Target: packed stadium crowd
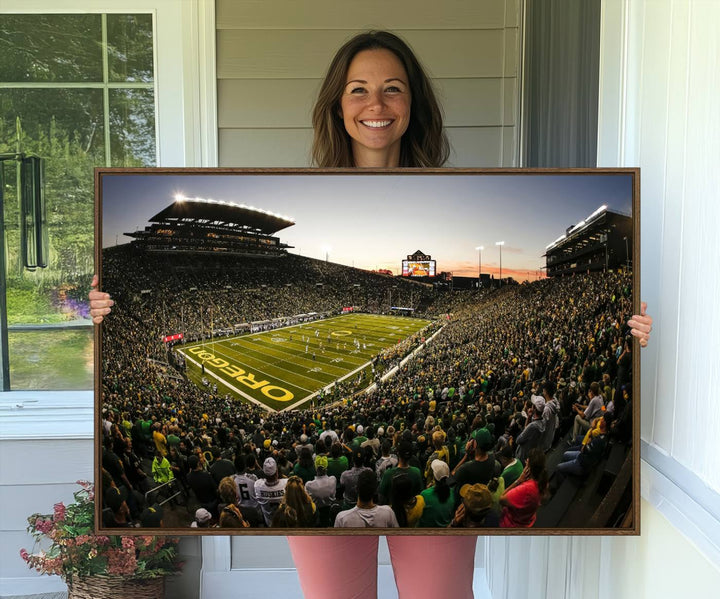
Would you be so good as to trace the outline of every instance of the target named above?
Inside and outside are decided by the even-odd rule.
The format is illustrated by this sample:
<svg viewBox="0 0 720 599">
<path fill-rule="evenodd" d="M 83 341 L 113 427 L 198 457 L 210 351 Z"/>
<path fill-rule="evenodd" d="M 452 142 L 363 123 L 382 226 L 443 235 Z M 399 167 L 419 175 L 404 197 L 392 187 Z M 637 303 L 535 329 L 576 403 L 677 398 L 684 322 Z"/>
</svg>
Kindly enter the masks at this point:
<svg viewBox="0 0 720 599">
<path fill-rule="evenodd" d="M 629 443 L 632 431 L 631 347 L 625 323 L 632 314 L 630 275 L 613 272 L 586 274 L 488 290 L 441 292 L 394 278 L 295 256 L 217 268 L 199 262 L 158 256 L 135 262 L 128 247 L 104 254 L 105 283 L 118 303 L 103 329 L 103 520 L 106 527 L 159 526 L 163 507 L 187 506 L 196 526 L 245 527 L 521 527 L 533 525 L 538 507 L 551 493 L 548 477 L 586 476 L 599 462 L 611 437 Z M 338 385 L 331 404 L 275 414 L 189 382 L 173 368 L 161 336 L 175 331 L 231 328 L 236 324 L 310 312 L 335 311 L 350 304 L 370 313 L 387 310 L 391 293 L 401 302 L 424 306 L 423 316 L 443 315 L 441 332 L 390 378 L 377 377 L 370 390 L 360 392 L 348 385 Z M 544 456 L 568 435 L 572 439 L 560 465 L 549 473 Z M 414 346 L 408 342 L 381 358 L 394 366 Z"/>
</svg>

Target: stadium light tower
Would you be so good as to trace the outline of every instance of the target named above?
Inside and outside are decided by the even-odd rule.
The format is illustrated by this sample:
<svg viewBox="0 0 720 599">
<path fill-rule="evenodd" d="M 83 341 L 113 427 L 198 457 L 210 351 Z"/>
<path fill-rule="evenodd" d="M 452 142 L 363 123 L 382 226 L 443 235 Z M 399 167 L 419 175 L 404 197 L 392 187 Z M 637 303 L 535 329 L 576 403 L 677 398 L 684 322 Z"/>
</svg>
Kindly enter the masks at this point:
<svg viewBox="0 0 720 599">
<path fill-rule="evenodd" d="M 484 249 L 484 246 L 478 246 L 475 248 L 478 252 L 478 288 L 482 287 L 481 286 L 481 254 Z"/>
<path fill-rule="evenodd" d="M 503 241 L 499 241 L 494 245 L 499 246 L 500 255 L 500 259 L 499 280 L 499 286 L 501 286 L 502 282 L 502 246 L 506 243 Z"/>
</svg>

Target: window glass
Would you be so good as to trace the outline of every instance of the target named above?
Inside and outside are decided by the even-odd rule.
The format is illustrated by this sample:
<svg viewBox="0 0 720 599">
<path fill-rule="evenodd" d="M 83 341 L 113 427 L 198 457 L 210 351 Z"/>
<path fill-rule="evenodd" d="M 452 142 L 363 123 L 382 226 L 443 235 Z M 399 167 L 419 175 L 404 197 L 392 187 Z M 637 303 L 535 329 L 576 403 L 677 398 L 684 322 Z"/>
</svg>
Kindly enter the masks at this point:
<svg viewBox="0 0 720 599">
<path fill-rule="evenodd" d="M 107 33 L 109 80 L 113 82 L 153 82 L 153 60 L 152 15 L 148 14 L 141 15 L 107 15 Z"/>
<path fill-rule="evenodd" d="M 111 167 L 141 167 L 150 166 L 155 163 L 156 150 L 155 141 L 155 117 L 153 101 L 153 91 L 146 89 L 111 89 L 109 93 L 110 99 L 110 133 L 112 162 Z"/>
<path fill-rule="evenodd" d="M 4 15 L 0 22 L 0 46 L 4 60 L 0 61 L 0 146 L 3 200 L 4 237 L 10 376 L 11 389 L 90 389 L 93 385 L 92 355 L 93 333 L 86 300 L 94 268 L 94 166 L 155 166 L 156 152 L 152 15 Z M 15 154 L 37 155 L 44 159 L 44 185 L 49 261 L 47 268 L 26 269 L 22 262 L 17 167 Z"/>
<path fill-rule="evenodd" d="M 19 332 L 10 331 L 9 346 L 12 357 L 11 364 L 11 380 L 14 389 L 59 390 L 74 390 L 92 387 L 93 375 L 93 329 L 88 327 L 80 330 L 49 329 L 45 331 Z"/>
<path fill-rule="evenodd" d="M 102 39 L 101 14 L 75 15 L 54 14 L 50 15 L 36 15 L 26 14 L 12 15 L 4 14 L 0 20 L 0 82 L 79 82 L 102 81 Z"/>
</svg>

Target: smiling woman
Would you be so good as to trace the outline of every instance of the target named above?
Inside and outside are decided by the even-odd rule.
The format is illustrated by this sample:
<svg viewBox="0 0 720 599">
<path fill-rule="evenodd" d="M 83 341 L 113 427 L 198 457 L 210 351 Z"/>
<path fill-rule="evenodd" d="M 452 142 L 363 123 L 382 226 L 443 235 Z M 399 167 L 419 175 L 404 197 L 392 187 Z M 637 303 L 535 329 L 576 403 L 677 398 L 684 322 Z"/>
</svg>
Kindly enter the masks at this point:
<svg viewBox="0 0 720 599">
<path fill-rule="evenodd" d="M 399 59 L 390 50 L 379 49 L 363 51 L 357 54 L 350 64 L 347 75 L 348 80 L 341 99 L 341 113 L 346 131 L 351 138 L 352 151 L 356 162 L 362 162 L 375 167 L 388 167 L 399 163 L 401 139 L 408 127 L 410 115 L 411 95 L 406 72 Z"/>
<path fill-rule="evenodd" d="M 319 167 L 438 167 L 444 165 L 449 155 L 449 145 L 442 127 L 442 114 L 431 83 L 423 68 L 406 43 L 392 33 L 381 31 L 371 31 L 354 37 L 341 47 L 331 63 L 321 87 L 312 118 L 314 133 L 312 152 L 313 162 Z"/>
</svg>

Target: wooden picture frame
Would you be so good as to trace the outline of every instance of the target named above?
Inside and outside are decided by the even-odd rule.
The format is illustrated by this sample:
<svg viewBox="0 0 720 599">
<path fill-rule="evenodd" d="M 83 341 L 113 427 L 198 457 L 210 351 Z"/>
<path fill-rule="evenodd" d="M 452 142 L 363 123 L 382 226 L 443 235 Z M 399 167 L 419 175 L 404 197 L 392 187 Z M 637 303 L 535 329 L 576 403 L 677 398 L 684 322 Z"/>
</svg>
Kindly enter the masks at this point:
<svg viewBox="0 0 720 599">
<path fill-rule="evenodd" d="M 96 212 L 96 267 L 101 286 L 117 303 L 95 333 L 95 450 L 96 532 L 104 534 L 247 535 L 329 534 L 474 535 L 637 535 L 640 531 L 640 363 L 638 342 L 630 340 L 629 357 L 624 350 L 627 318 L 640 309 L 640 171 L 635 168 L 575 169 L 134 169 L 98 168 L 95 172 Z M 469 435 L 477 414 L 492 415 L 494 448 L 501 428 L 519 433 L 530 406 L 543 381 L 552 379 L 562 400 L 563 427 L 575 425 L 568 401 L 584 397 L 588 386 L 604 372 L 617 373 L 631 371 L 631 402 L 612 432 L 584 482 L 568 476 L 541 504 L 534 527 L 323 528 L 313 527 L 189 528 L 192 515 L 181 511 L 200 502 L 178 481 L 146 497 L 166 511 L 163 528 L 109 526 L 103 515 L 103 438 L 120 434 L 142 439 L 144 423 L 154 419 L 179 427 L 183 441 L 220 435 L 225 452 L 262 435 L 254 429 L 269 430 L 268 442 L 252 448 L 260 457 L 316 437 L 323 423 L 353 427 L 409 429 L 415 455 L 426 456 L 435 427 Z M 546 451 L 546 463 L 555 471 L 567 434 Z M 112 478 L 120 479 L 115 457 L 104 456 Z M 622 385 L 612 376 L 608 388 L 622 394 Z M 486 442 L 485 433 L 476 433 L 475 447 Z M 588 354 L 587 368 L 577 357 Z"/>
</svg>

